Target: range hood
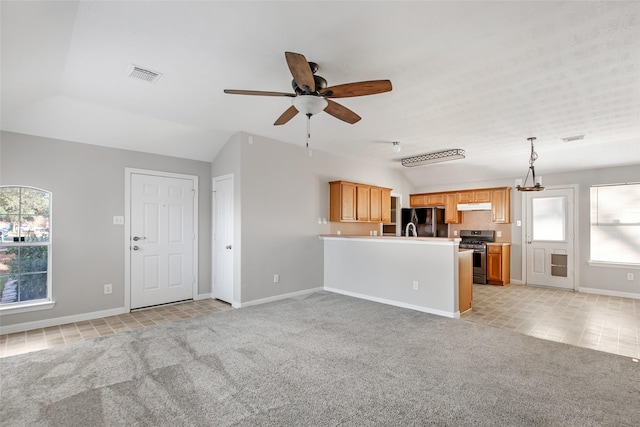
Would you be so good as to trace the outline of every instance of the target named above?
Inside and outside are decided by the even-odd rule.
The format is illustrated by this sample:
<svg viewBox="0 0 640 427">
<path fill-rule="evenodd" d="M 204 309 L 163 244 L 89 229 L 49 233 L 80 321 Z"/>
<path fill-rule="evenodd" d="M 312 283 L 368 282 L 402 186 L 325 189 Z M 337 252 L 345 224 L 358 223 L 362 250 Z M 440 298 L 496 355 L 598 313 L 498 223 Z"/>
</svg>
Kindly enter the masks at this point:
<svg viewBox="0 0 640 427">
<path fill-rule="evenodd" d="M 458 204 L 457 206 L 457 210 L 460 211 L 482 211 L 491 210 L 491 203 L 489 202 L 485 202 L 481 203 L 466 203 Z"/>
</svg>

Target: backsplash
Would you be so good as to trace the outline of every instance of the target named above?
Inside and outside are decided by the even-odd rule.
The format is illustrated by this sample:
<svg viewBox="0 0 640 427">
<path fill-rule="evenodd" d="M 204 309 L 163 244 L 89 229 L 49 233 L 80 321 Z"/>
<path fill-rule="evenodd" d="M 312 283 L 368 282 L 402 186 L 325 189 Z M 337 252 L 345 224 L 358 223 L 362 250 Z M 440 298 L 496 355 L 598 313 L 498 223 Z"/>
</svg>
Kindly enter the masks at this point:
<svg viewBox="0 0 640 427">
<path fill-rule="evenodd" d="M 462 223 L 458 224 L 450 224 L 449 233 L 449 237 L 459 237 L 460 234 L 460 230 L 492 230 L 496 231 L 495 240 L 496 242 L 507 243 L 511 243 L 511 234 L 512 224 L 497 224 L 491 221 L 491 211 L 466 211 L 462 213 Z M 501 231 L 501 237 L 498 237 L 497 232 Z M 458 232 L 457 235 L 454 235 L 454 230 Z"/>
<path fill-rule="evenodd" d="M 354 223 L 344 222 L 330 222 L 331 234 L 335 235 L 339 230 L 341 233 L 341 235 L 350 236 L 369 236 L 371 232 L 375 230 L 380 236 L 382 229 L 381 224 L 377 223 L 360 223 L 352 222 Z"/>
</svg>

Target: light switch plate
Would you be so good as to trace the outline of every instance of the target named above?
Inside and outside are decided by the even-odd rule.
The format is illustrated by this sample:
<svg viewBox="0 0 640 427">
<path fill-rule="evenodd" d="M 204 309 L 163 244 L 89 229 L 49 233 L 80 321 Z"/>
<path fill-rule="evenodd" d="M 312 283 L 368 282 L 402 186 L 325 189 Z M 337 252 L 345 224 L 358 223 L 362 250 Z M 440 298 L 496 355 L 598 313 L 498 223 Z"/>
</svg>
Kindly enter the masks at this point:
<svg viewBox="0 0 640 427">
<path fill-rule="evenodd" d="M 123 225 L 124 223 L 124 217 L 122 216 L 113 216 L 113 224 L 116 225 Z"/>
</svg>

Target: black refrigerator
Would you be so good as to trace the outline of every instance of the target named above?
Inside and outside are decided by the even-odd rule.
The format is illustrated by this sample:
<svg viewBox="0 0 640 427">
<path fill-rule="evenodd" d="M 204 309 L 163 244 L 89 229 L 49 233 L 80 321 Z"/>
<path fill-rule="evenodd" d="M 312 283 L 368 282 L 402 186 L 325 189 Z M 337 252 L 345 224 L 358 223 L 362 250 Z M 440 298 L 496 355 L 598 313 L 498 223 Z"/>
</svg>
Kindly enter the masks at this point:
<svg viewBox="0 0 640 427">
<path fill-rule="evenodd" d="M 403 208 L 401 213 L 402 223 L 401 235 L 405 236 L 406 229 L 408 222 L 413 222 L 416 227 L 417 233 L 419 237 L 448 237 L 448 226 L 444 221 L 444 208 L 436 207 L 425 207 L 423 208 Z"/>
</svg>

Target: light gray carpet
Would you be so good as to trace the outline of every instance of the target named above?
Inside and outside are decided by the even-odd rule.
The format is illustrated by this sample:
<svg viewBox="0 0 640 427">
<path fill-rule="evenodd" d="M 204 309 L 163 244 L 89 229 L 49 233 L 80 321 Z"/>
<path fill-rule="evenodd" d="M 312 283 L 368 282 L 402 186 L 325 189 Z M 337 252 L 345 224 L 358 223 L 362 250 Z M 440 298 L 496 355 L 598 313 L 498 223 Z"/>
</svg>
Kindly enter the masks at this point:
<svg viewBox="0 0 640 427">
<path fill-rule="evenodd" d="M 496 426 L 637 426 L 640 421 L 640 366 L 628 358 L 542 340 L 478 324 L 435 316 L 320 291 L 309 296 L 226 312 L 1 360 L 0 419 L 3 425 L 102 426 L 134 425 L 145 426 L 226 426 L 231 425 L 288 426 L 381 425 Z"/>
</svg>

